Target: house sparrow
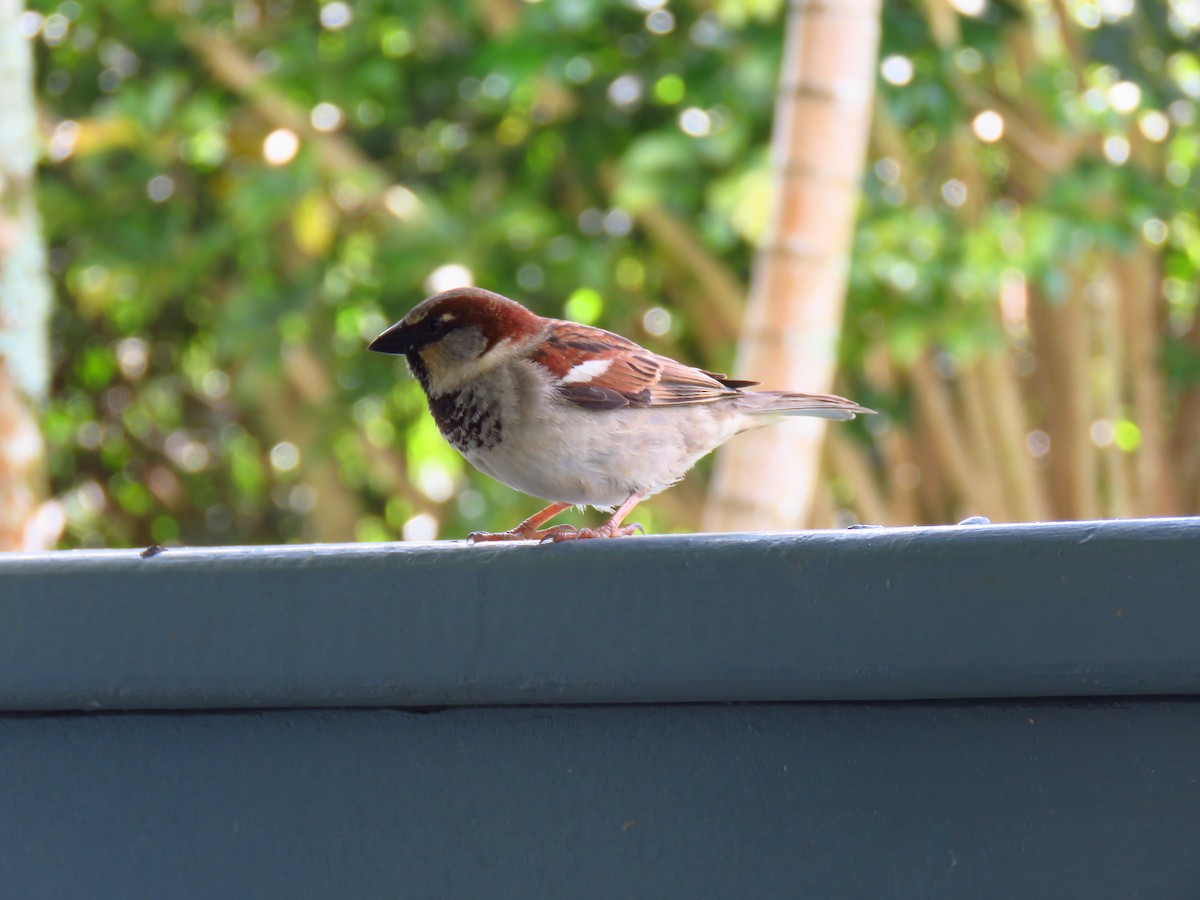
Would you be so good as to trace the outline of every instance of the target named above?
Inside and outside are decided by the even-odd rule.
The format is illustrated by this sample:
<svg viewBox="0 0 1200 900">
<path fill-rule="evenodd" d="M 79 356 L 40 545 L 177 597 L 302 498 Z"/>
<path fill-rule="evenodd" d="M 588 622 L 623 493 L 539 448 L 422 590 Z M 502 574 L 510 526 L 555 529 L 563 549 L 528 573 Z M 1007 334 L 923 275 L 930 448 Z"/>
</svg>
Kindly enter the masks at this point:
<svg viewBox="0 0 1200 900">
<path fill-rule="evenodd" d="M 505 533 L 471 533 L 469 541 L 572 539 L 628 536 L 642 528 L 622 523 L 638 502 L 677 483 L 697 461 L 736 434 L 769 423 L 778 416 L 802 415 L 844 420 L 872 411 L 839 396 L 745 390 L 758 382 L 734 380 L 653 353 L 623 337 L 595 327 L 538 316 L 518 303 L 483 289 L 466 286 L 429 297 L 369 344 L 371 351 L 404 356 L 427 397 L 429 408 L 444 438 L 476 468 L 518 491 L 551 501 L 550 505 Z M 561 525 L 541 530 L 542 525 L 573 505 L 615 510 L 607 522 L 595 529 Z"/>
</svg>

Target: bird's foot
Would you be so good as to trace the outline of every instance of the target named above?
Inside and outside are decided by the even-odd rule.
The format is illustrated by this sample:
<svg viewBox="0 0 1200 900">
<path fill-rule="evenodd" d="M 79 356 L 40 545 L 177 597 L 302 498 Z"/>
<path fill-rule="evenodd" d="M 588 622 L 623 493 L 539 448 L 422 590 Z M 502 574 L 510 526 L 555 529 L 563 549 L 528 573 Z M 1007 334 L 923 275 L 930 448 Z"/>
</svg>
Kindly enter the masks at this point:
<svg viewBox="0 0 1200 900">
<path fill-rule="evenodd" d="M 560 525 L 546 530 L 541 540 L 546 541 L 558 542 L 572 540 L 603 538 L 613 538 L 631 536 L 637 533 L 646 534 L 644 529 L 639 523 L 631 523 L 614 527 L 609 522 L 596 528 L 586 528 L 578 529 L 570 525 Z"/>
<path fill-rule="evenodd" d="M 557 502 L 536 513 L 508 531 L 496 533 L 486 532 L 473 532 L 466 537 L 469 543 L 500 541 L 543 540 L 556 529 L 539 530 L 539 526 L 569 508 L 571 504 L 563 502 Z"/>
<path fill-rule="evenodd" d="M 471 543 L 505 541 L 544 540 L 547 534 L 555 529 L 539 530 L 534 527 L 518 526 L 508 531 L 496 533 L 486 532 L 472 532 L 467 537 L 467 541 Z"/>
</svg>

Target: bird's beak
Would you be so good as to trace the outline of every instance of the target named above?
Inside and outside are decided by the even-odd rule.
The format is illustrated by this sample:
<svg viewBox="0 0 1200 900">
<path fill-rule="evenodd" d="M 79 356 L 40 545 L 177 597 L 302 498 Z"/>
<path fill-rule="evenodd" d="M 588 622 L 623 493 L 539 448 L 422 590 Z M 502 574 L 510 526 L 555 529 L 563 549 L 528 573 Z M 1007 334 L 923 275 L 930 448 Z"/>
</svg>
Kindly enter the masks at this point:
<svg viewBox="0 0 1200 900">
<path fill-rule="evenodd" d="M 406 354 L 415 348 L 411 334 L 402 321 L 395 324 L 383 332 L 368 345 L 369 350 L 385 354 L 400 355 Z"/>
</svg>

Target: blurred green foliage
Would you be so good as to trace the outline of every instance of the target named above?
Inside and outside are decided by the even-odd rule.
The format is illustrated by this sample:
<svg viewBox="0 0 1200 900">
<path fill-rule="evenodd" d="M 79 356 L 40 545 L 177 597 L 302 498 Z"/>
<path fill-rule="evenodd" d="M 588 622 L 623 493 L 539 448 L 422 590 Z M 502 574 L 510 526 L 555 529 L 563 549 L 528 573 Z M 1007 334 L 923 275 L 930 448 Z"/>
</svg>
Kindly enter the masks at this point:
<svg viewBox="0 0 1200 900">
<path fill-rule="evenodd" d="M 230 543 L 464 535 L 469 529 L 510 527 L 538 504 L 474 473 L 440 440 L 402 363 L 364 352 L 364 343 L 463 267 L 475 283 L 524 301 L 540 313 L 593 321 L 698 364 L 727 371 L 735 343 L 699 261 L 745 281 L 770 198 L 767 146 L 781 51 L 781 2 L 614 2 L 583 0 L 303 4 L 282 0 L 66 3 L 36 3 L 40 99 L 50 137 L 40 196 L 60 304 L 53 328 L 57 365 L 54 398 L 44 417 L 54 488 L 68 500 L 68 546 Z M 906 400 L 873 383 L 859 364 L 873 345 L 907 358 L 934 342 L 962 355 L 1000 336 L 990 309 L 1005 279 L 1024 277 L 1053 297 L 1066 260 L 1090 247 L 1151 241 L 1164 254 L 1164 295 L 1177 337 L 1166 354 L 1174 379 L 1195 379 L 1200 363 L 1182 339 L 1194 321 L 1200 241 L 1196 111 L 1200 82 L 1193 3 L 1073 3 L 1079 58 L 1020 57 L 1010 35 L 1051 6 L 990 1 L 976 18 L 950 13 L 959 34 L 946 39 L 923 2 L 884 3 L 880 88 L 845 338 L 847 391 L 902 418 Z M 1053 178 L 1021 177 L 1023 150 L 1009 142 L 1025 110 L 1036 110 L 1039 145 L 1088 144 Z M 638 516 L 658 531 L 695 524 L 686 514 L 703 486 L 695 478 Z M 989 143 L 978 113 L 1004 103 L 1004 137 Z"/>
</svg>

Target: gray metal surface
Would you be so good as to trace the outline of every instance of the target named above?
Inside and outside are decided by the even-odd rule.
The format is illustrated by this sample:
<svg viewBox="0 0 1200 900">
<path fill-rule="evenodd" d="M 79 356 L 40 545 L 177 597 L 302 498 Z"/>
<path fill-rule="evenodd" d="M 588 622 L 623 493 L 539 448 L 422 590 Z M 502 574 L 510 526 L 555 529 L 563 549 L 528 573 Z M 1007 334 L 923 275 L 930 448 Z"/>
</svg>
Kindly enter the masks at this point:
<svg viewBox="0 0 1200 900">
<path fill-rule="evenodd" d="M 144 560 L 132 551 L 74 552 L 0 558 L 0 710 L 244 707 L 401 706 L 473 704 L 895 699 L 1200 693 L 1200 518 L 1152 521 L 845 531 L 776 535 L 667 536 L 555 545 L 353 545 L 171 550 Z"/>
<path fill-rule="evenodd" d="M 1200 703 L 1134 700 L 1122 703 L 808 704 L 456 709 L 425 715 L 382 710 L 0 717 L 0 895 L 13 898 L 223 898 L 571 898 L 822 898 L 997 898 L 1194 899 L 1200 892 Z"/>
</svg>

